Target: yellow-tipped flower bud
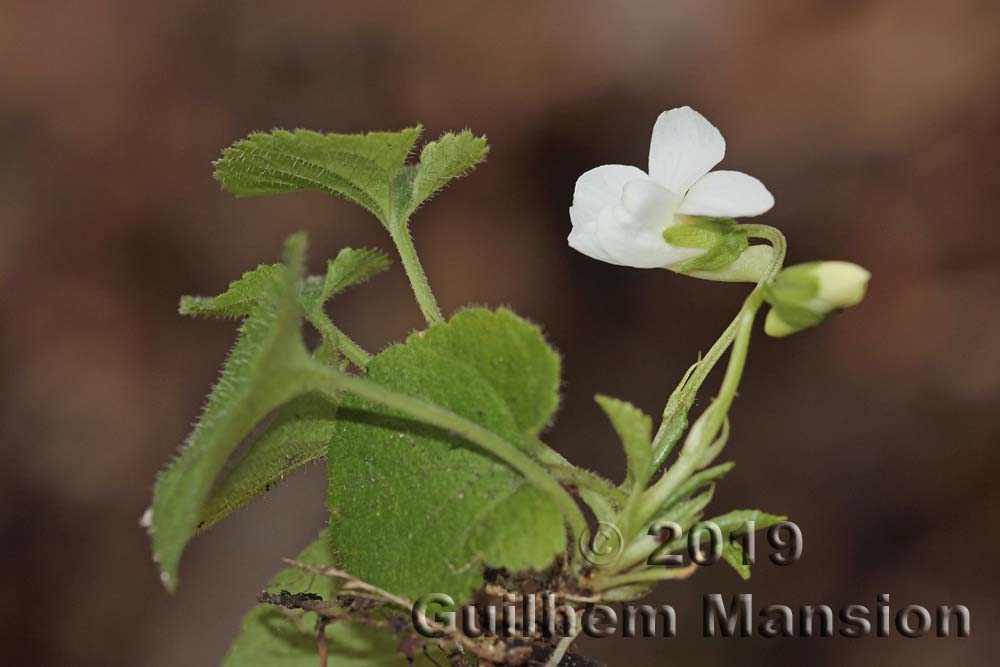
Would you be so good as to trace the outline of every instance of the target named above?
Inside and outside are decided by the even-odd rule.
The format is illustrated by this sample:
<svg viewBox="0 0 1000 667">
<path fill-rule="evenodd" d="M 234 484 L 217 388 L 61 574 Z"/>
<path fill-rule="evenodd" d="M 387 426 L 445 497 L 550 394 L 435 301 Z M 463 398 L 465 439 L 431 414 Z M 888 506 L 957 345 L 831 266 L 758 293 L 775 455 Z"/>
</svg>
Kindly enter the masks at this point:
<svg viewBox="0 0 1000 667">
<path fill-rule="evenodd" d="M 863 300 L 871 274 L 860 265 L 839 261 L 826 261 L 797 265 L 784 269 L 767 288 L 766 298 L 772 307 L 765 321 L 765 333 L 775 337 L 783 337 L 820 323 L 831 313 L 857 304 Z"/>
</svg>

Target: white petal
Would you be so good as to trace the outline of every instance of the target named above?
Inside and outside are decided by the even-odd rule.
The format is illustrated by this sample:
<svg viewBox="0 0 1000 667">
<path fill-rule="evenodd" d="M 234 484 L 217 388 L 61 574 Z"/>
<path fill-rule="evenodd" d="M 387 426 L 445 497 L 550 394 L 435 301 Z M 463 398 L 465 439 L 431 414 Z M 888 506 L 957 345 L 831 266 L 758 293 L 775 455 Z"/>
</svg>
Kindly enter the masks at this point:
<svg viewBox="0 0 1000 667">
<path fill-rule="evenodd" d="M 825 261 L 820 263 L 813 273 L 819 281 L 819 293 L 817 297 L 830 307 L 840 309 L 856 305 L 863 300 L 871 277 L 871 272 L 858 265 L 850 262 L 838 261 Z"/>
<path fill-rule="evenodd" d="M 615 263 L 597 237 L 597 218 L 586 220 L 574 225 L 567 239 L 569 245 L 574 249 L 594 259 L 611 263 Z M 571 219 L 574 217 L 574 209 L 570 208 Z"/>
<path fill-rule="evenodd" d="M 649 154 L 650 177 L 674 192 L 683 194 L 699 179 L 721 161 L 725 153 L 725 142 L 719 131 L 703 116 L 687 106 L 661 113 L 654 125 Z"/>
<path fill-rule="evenodd" d="M 759 180 L 741 172 L 720 170 L 708 174 L 694 184 L 688 192 L 679 210 L 683 214 L 716 217 L 744 217 L 760 215 L 774 206 L 774 197 Z"/>
<path fill-rule="evenodd" d="M 627 182 L 622 190 L 621 204 L 632 217 L 642 219 L 650 219 L 659 215 L 663 223 L 663 227 L 660 232 L 669 224 L 673 212 L 680 202 L 678 196 L 649 178 L 645 177 Z"/>
<path fill-rule="evenodd" d="M 605 209 L 600 214 L 597 225 L 597 240 L 611 258 L 611 263 L 638 268 L 654 268 L 667 267 L 699 254 L 701 250 L 676 248 L 667 244 L 662 236 L 663 231 L 674 222 L 673 212 L 676 207 L 676 196 L 646 179 L 628 183 L 623 194 L 623 204 Z"/>
<path fill-rule="evenodd" d="M 589 170 L 579 177 L 576 183 L 573 199 L 572 208 L 576 210 L 577 215 L 596 220 L 601 211 L 608 206 L 620 204 L 624 187 L 627 182 L 638 179 L 646 179 L 647 175 L 641 170 L 633 166 L 617 165 L 605 165 Z M 573 224 L 578 224 L 574 219 Z"/>
<path fill-rule="evenodd" d="M 626 183 L 636 179 L 647 179 L 646 173 L 636 167 L 620 165 L 605 165 L 588 171 L 579 177 L 576 184 L 572 206 L 569 211 L 573 228 L 568 238 L 569 245 L 580 252 L 595 259 L 615 263 L 597 237 L 597 220 L 603 210 L 621 204 L 623 190 Z"/>
</svg>

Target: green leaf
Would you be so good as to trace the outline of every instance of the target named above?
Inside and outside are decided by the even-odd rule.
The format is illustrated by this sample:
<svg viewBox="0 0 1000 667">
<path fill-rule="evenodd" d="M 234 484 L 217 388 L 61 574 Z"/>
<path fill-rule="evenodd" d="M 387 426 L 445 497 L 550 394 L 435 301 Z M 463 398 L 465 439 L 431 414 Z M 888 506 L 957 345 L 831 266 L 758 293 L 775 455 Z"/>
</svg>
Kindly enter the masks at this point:
<svg viewBox="0 0 1000 667">
<path fill-rule="evenodd" d="M 186 315 L 229 318 L 248 317 L 258 304 L 272 298 L 276 288 L 280 288 L 284 273 L 284 267 L 280 264 L 260 265 L 257 269 L 247 272 L 239 279 L 230 283 L 228 288 L 223 294 L 213 297 L 185 296 L 181 298 L 179 313 Z"/>
<path fill-rule="evenodd" d="M 630 403 L 602 395 L 598 395 L 594 398 L 608 417 L 622 442 L 627 458 L 627 477 L 626 484 L 628 488 L 645 485 L 652 473 L 651 467 L 652 453 L 651 447 L 652 433 L 652 421 L 650 417 Z"/>
<path fill-rule="evenodd" d="M 600 492 L 591 490 L 586 488 L 580 488 L 578 492 L 579 496 L 587 505 L 591 510 L 598 521 L 611 522 L 618 513 L 618 510 L 607 496 Z"/>
<path fill-rule="evenodd" d="M 286 258 L 280 281 L 276 281 L 267 297 L 258 302 L 240 328 L 239 338 L 226 363 L 219 381 L 211 393 L 203 413 L 179 455 L 159 477 L 148 522 L 152 537 L 154 557 L 159 564 L 163 583 L 170 591 L 176 588 L 178 566 L 183 549 L 196 530 L 202 508 L 216 479 L 244 436 L 270 411 L 294 397 L 298 390 L 297 369 L 308 363 L 308 354 L 301 340 L 297 288 L 301 275 L 305 243 L 304 236 L 294 235 L 286 244 Z"/>
<path fill-rule="evenodd" d="M 363 369 L 371 356 L 365 352 L 332 322 L 324 310 L 325 302 L 350 287 L 359 284 L 388 269 L 391 260 L 380 250 L 343 248 L 335 259 L 328 262 L 327 272 L 324 277 L 312 276 L 303 283 L 301 298 L 306 319 L 318 330 L 322 337 L 322 344 L 315 354 L 318 359 L 335 366 L 339 365 L 341 354 L 345 355 L 359 367 Z"/>
<path fill-rule="evenodd" d="M 308 394 L 297 397 L 283 406 L 259 437 L 255 439 L 246 452 L 216 484 L 201 510 L 198 526 L 199 531 L 205 530 L 251 501 L 306 465 L 325 456 L 335 430 L 336 406 L 323 396 Z"/>
<path fill-rule="evenodd" d="M 711 501 L 714 495 L 714 486 L 710 486 L 707 490 L 688 500 L 681 502 L 663 514 L 662 518 L 668 519 L 676 522 L 682 525 L 686 529 L 692 525 L 698 520 L 707 506 Z"/>
<path fill-rule="evenodd" d="M 546 567 L 566 546 L 566 532 L 558 508 L 514 470 L 461 439 L 348 395 L 339 409 L 336 444 L 331 447 L 329 499 L 332 533 L 343 567 L 351 573 L 395 593 L 412 598 L 439 591 L 462 601 L 483 584 L 482 569 L 485 565 L 519 570 Z M 367 380 L 439 406 L 479 424 L 514 445 L 529 449 L 532 438 L 549 420 L 558 402 L 559 360 L 535 327 L 508 311 L 469 309 L 380 353 L 367 366 Z"/>
<path fill-rule="evenodd" d="M 787 516 L 774 515 L 757 510 L 735 510 L 709 520 L 718 525 L 724 535 L 745 533 L 748 522 L 753 522 L 755 530 L 761 530 L 787 520 Z"/>
<path fill-rule="evenodd" d="M 327 398 L 306 395 L 298 397 L 280 410 L 278 414 L 244 454 L 214 486 L 210 496 L 201 508 L 196 530 L 203 531 L 243 506 L 305 465 L 324 456 L 334 429 L 335 407 Z M 324 345 L 329 345 L 334 356 L 342 345 L 351 343 L 329 320 L 323 311 L 324 302 L 353 285 L 359 284 L 387 269 L 391 262 L 381 250 L 344 248 L 328 265 L 326 276 L 310 278 L 302 282 L 299 298 L 306 315 L 324 336 Z M 227 317 L 248 317 L 255 307 L 270 300 L 272 291 L 279 288 L 286 269 L 280 264 L 261 266 L 232 282 L 226 292 L 216 297 L 183 297 L 181 313 Z"/>
<path fill-rule="evenodd" d="M 435 141 L 429 142 L 422 150 L 418 167 L 412 181 L 412 191 L 407 208 L 411 212 L 442 189 L 452 180 L 463 176 L 486 158 L 488 147 L 485 137 L 475 136 L 469 129 L 459 133 L 447 133 Z"/>
<path fill-rule="evenodd" d="M 764 529 L 787 520 L 786 516 L 773 515 L 757 510 L 736 510 L 709 520 L 719 526 L 723 536 L 724 542 L 722 557 L 739 575 L 744 580 L 749 580 L 751 575 L 751 565 L 746 561 L 744 550 L 739 542 L 730 539 L 730 535 L 737 535 L 746 533 L 749 522 L 753 522 L 754 531 Z"/>
<path fill-rule="evenodd" d="M 722 551 L 722 557 L 737 573 L 744 581 L 749 580 L 751 575 L 751 567 L 749 563 L 745 561 L 745 552 L 739 542 L 729 541 L 725 541 Z"/>
<path fill-rule="evenodd" d="M 424 345 L 440 351 L 459 363 L 474 369 L 493 389 L 510 409 L 510 415 L 519 429 L 533 438 L 548 424 L 558 405 L 561 362 L 559 356 L 549 345 L 537 327 L 507 309 L 492 311 L 481 308 L 470 308 L 457 313 L 448 326 L 436 326 L 412 337 L 406 344 Z"/>
<path fill-rule="evenodd" d="M 251 196 L 307 190 L 323 192 L 344 198 L 367 209 L 388 227 L 394 216 L 394 184 L 423 128 L 419 126 L 396 132 L 375 132 L 364 134 L 323 134 L 301 129 L 293 131 L 275 130 L 270 133 L 255 133 L 224 151 L 221 159 L 216 162 L 215 178 L 229 191 L 238 196 Z"/>
<path fill-rule="evenodd" d="M 335 259 L 328 261 L 326 276 L 322 277 L 310 277 L 303 286 L 301 298 L 303 307 L 307 316 L 321 310 L 325 302 L 350 287 L 365 282 L 376 275 L 387 270 L 391 263 L 388 257 L 383 251 L 375 249 L 356 249 L 347 247 L 342 249 Z"/>
<path fill-rule="evenodd" d="M 315 613 L 289 610 L 263 604 L 257 606 L 244 617 L 239 635 L 231 647 L 223 663 L 223 667 L 316 667 L 319 663 Z M 386 631 L 358 623 L 339 621 L 325 627 L 330 667 L 405 667 L 408 661 L 395 650 L 399 639 Z M 293 594 L 314 593 L 329 601 L 337 592 L 337 581 L 332 578 L 315 575 L 293 567 L 280 571 L 265 590 L 275 594 L 285 591 Z M 325 532 L 298 556 L 297 560 L 315 566 L 332 565 L 334 561 L 329 545 L 329 536 Z M 420 655 L 413 664 L 426 667 L 433 664 Z"/>
<path fill-rule="evenodd" d="M 705 485 L 713 483 L 723 477 L 734 467 L 734 463 L 729 462 L 708 468 L 691 476 L 672 493 L 667 499 L 664 504 L 664 510 L 667 510 Z"/>
<path fill-rule="evenodd" d="M 215 297 L 185 296 L 181 299 L 180 314 L 229 318 L 247 317 L 259 303 L 270 298 L 274 291 L 281 283 L 284 270 L 282 264 L 269 264 L 245 273 L 240 279 L 231 282 L 225 292 Z M 335 259 L 329 261 L 326 275 L 310 277 L 303 283 L 300 297 L 305 314 L 310 314 L 321 308 L 326 301 L 350 287 L 364 282 L 389 268 L 391 262 L 383 251 L 375 249 L 356 249 L 347 247 L 342 249 Z"/>
<path fill-rule="evenodd" d="M 411 204 L 413 200 L 413 184 L 417 174 L 418 166 L 413 164 L 407 164 L 400 169 L 397 175 L 394 185 L 394 202 L 395 206 L 394 210 L 399 214 L 400 219 L 406 221 L 413 212 L 415 207 L 411 208 Z"/>
</svg>

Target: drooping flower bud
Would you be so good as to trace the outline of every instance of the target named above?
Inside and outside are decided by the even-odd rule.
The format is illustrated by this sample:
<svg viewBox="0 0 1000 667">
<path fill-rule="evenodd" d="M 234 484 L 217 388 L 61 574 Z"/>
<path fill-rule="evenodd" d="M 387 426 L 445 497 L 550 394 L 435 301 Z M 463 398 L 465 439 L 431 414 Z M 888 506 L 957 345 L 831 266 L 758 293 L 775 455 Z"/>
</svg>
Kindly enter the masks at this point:
<svg viewBox="0 0 1000 667">
<path fill-rule="evenodd" d="M 765 333 L 775 337 L 783 337 L 820 323 L 831 313 L 857 304 L 864 298 L 871 274 L 861 266 L 849 262 L 835 261 L 823 261 L 797 265 L 784 269 L 766 289 L 765 296 L 772 307 L 765 320 Z"/>
</svg>

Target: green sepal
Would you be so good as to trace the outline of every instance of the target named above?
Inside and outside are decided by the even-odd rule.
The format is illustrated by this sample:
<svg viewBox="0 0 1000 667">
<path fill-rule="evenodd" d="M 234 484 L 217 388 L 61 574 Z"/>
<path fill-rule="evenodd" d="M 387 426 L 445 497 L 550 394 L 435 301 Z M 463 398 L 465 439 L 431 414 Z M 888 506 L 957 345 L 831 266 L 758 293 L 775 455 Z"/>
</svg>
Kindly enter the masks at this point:
<svg viewBox="0 0 1000 667">
<path fill-rule="evenodd" d="M 765 300 L 773 306 L 780 309 L 793 308 L 790 304 L 806 304 L 819 295 L 820 287 L 820 281 L 814 270 L 823 262 L 809 262 L 785 268 L 764 288 Z"/>
<path fill-rule="evenodd" d="M 789 326 L 799 330 L 817 325 L 826 318 L 826 314 L 809 308 L 804 306 L 794 305 L 784 303 L 779 305 L 772 305 L 772 310 Z"/>
<path fill-rule="evenodd" d="M 749 246 L 748 238 L 732 218 L 699 218 L 692 222 L 683 222 L 667 228 L 663 233 L 663 237 L 666 242 L 674 247 L 705 249 L 704 253 L 683 262 L 672 269 L 679 273 L 687 273 L 693 271 L 713 271 L 724 268 L 736 260 Z"/>
</svg>

